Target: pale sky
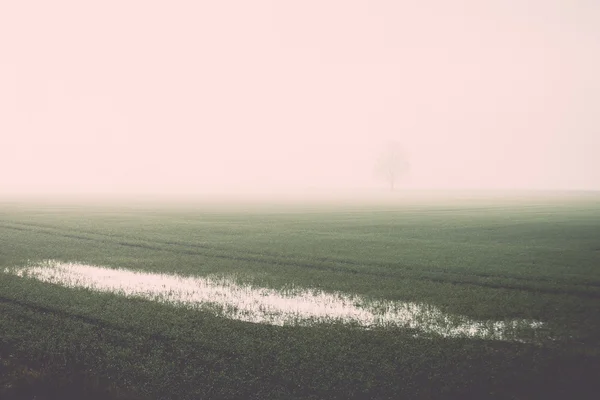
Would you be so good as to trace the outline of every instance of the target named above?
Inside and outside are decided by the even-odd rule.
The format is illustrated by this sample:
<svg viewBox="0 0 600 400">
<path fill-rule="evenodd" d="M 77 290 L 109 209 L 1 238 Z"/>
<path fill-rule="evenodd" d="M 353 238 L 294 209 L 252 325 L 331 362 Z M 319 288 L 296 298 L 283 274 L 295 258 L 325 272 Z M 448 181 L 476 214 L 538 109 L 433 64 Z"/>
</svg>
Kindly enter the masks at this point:
<svg viewBox="0 0 600 400">
<path fill-rule="evenodd" d="M 97 0 L 7 0 L 0 3 L 0 193 L 263 192 L 300 191 L 310 188 L 385 188 L 386 183 L 373 176 L 375 160 L 390 139 L 400 142 L 410 157 L 411 171 L 398 184 L 399 188 L 566 189 L 600 189 L 600 2 L 596 0 L 189 0 Z"/>
</svg>

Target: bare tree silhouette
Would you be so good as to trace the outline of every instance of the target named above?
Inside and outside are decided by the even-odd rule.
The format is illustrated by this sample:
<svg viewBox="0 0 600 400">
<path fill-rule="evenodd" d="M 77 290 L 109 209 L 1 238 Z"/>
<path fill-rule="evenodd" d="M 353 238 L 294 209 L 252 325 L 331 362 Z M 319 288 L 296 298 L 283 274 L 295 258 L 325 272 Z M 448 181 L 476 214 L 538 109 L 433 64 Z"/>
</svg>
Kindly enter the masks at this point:
<svg viewBox="0 0 600 400">
<path fill-rule="evenodd" d="M 375 171 L 379 178 L 384 179 L 390 186 L 390 190 L 394 191 L 397 181 L 409 171 L 410 165 L 408 159 L 399 142 L 394 141 L 390 141 L 382 153 L 377 160 L 376 164 Z"/>
</svg>

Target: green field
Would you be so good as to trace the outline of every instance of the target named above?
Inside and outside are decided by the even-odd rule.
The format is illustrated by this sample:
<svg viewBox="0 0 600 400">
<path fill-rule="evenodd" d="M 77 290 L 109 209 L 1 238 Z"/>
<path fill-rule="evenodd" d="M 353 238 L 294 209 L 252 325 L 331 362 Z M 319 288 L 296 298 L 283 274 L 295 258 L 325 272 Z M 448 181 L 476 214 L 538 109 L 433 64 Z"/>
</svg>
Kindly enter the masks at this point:
<svg viewBox="0 0 600 400">
<path fill-rule="evenodd" d="M 475 398 L 555 399 L 597 398 L 600 390 L 600 194 L 566 195 L 423 200 L 415 199 L 354 203 L 245 205 L 73 204 L 13 202 L 0 203 L 0 399 L 94 398 L 103 399 L 216 399 L 373 398 L 382 399 Z M 413 329 L 388 328 L 364 329 L 339 323 L 304 326 L 276 326 L 229 319 L 211 313 L 147 300 L 60 286 L 8 273 L 8 269 L 46 260 L 54 260 L 187 276 L 230 276 L 257 287 L 283 289 L 291 285 L 327 292 L 352 293 L 368 299 L 423 303 L 436 307 L 443 312 L 479 321 L 542 320 L 543 327 L 528 341 L 494 340 L 459 337 L 416 336 Z"/>
</svg>

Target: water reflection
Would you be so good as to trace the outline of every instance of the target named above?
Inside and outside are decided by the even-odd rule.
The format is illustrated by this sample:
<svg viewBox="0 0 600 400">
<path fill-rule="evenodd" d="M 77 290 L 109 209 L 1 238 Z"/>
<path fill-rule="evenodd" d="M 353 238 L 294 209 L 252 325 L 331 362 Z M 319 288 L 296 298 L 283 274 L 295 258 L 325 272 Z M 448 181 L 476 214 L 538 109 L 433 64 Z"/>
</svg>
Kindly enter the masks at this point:
<svg viewBox="0 0 600 400">
<path fill-rule="evenodd" d="M 320 323 L 341 323 L 369 329 L 379 327 L 412 329 L 419 336 L 463 337 L 493 340 L 513 340 L 524 341 L 535 337 L 535 331 L 544 326 L 543 322 L 528 320 L 492 321 L 476 321 L 465 316 L 446 314 L 434 306 L 420 303 L 370 299 L 358 295 L 301 288 L 296 287 L 282 290 L 253 286 L 235 281 L 235 277 L 185 277 L 172 274 L 162 274 L 120 269 L 115 269 L 76 263 L 65 263 L 50 260 L 22 267 L 7 268 L 4 272 L 23 277 L 73 288 L 85 288 L 100 292 L 111 292 L 128 297 L 135 297 L 208 311 L 220 316 L 243 321 L 276 325 L 297 325 L 308 326 Z"/>
</svg>

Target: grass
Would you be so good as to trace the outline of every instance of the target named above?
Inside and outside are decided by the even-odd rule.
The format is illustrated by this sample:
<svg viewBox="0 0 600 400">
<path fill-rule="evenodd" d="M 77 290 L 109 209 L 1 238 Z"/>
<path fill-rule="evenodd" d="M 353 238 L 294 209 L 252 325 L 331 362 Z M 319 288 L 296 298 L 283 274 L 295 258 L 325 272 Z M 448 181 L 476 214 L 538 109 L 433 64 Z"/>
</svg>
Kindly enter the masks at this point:
<svg viewBox="0 0 600 400">
<path fill-rule="evenodd" d="M 316 324 L 312 326 L 276 326 L 226 319 L 207 312 L 84 289 L 72 289 L 0 272 L 0 399 L 84 398 L 163 399 L 258 398 L 595 398 L 600 379 L 600 196 L 584 195 L 567 197 L 485 198 L 420 203 L 413 201 L 313 206 L 157 206 L 8 203 L 0 205 L 0 270 L 48 259 L 192 277 L 215 275 L 233 276 L 251 286 L 283 290 L 293 285 L 320 291 L 349 293 L 368 299 L 429 304 L 444 313 L 482 321 L 543 320 L 545 333 L 531 343 L 464 338 L 416 337 L 411 329 L 354 329 L 343 324 Z"/>
</svg>

